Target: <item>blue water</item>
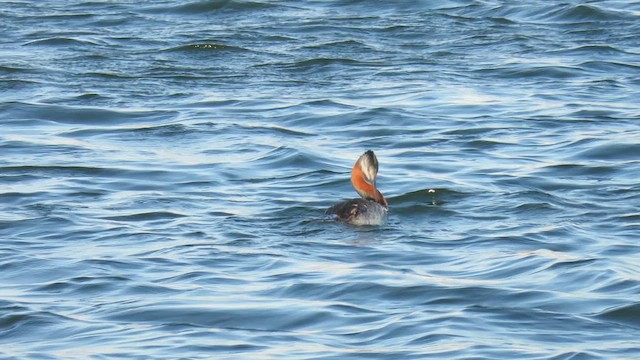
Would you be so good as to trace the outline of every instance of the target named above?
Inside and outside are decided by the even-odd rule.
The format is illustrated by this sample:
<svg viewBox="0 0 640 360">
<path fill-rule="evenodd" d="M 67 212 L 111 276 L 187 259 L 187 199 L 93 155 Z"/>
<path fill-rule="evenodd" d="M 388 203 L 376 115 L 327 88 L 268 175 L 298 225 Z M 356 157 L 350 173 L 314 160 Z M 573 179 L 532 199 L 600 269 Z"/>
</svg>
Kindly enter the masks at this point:
<svg viewBox="0 0 640 360">
<path fill-rule="evenodd" d="M 582 359 L 640 359 L 640 2 L 618 1 L 328 1 L 48 1 L 0 2 L 0 212 L 0 358 L 31 359 Z M 380 164 L 378 187 L 391 203 L 388 224 L 378 227 L 354 227 L 324 219 L 323 210 L 341 200 L 356 197 L 348 178 L 353 163 L 367 148 L 376 151 Z"/>
</svg>

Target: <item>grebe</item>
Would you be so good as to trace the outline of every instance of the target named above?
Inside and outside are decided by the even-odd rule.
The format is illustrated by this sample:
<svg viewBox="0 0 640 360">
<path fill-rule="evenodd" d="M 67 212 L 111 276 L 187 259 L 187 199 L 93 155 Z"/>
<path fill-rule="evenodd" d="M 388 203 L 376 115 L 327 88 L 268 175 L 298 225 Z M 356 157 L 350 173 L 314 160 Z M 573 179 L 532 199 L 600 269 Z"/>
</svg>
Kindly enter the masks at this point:
<svg viewBox="0 0 640 360">
<path fill-rule="evenodd" d="M 337 218 L 335 219 L 355 225 L 378 225 L 382 224 L 386 221 L 388 210 L 388 204 L 385 198 L 376 187 L 376 180 L 378 169 L 378 161 L 373 151 L 369 150 L 358 158 L 352 169 L 351 178 L 351 182 L 355 190 L 363 199 L 353 199 L 342 202 L 335 205 L 326 210 L 324 214 L 333 215 Z"/>
</svg>

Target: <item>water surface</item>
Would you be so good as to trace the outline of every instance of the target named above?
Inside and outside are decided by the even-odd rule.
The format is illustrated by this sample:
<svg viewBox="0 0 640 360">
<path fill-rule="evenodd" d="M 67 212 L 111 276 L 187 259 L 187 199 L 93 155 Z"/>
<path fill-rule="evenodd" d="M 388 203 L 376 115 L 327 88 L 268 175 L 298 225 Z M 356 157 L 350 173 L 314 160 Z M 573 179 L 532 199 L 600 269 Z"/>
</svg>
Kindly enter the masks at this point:
<svg viewBox="0 0 640 360">
<path fill-rule="evenodd" d="M 0 4 L 0 160 L 0 357 L 22 359 L 110 359 L 114 358 L 319 359 L 628 359 L 640 357 L 640 106 L 640 3 L 616 1 L 414 1 L 47 1 L 11 1 Z M 391 204 L 388 224 L 378 227 L 352 227 L 325 219 L 322 211 L 337 201 L 357 196 L 348 180 L 352 164 L 366 149 L 374 149 L 380 162 L 378 185 Z"/>
</svg>

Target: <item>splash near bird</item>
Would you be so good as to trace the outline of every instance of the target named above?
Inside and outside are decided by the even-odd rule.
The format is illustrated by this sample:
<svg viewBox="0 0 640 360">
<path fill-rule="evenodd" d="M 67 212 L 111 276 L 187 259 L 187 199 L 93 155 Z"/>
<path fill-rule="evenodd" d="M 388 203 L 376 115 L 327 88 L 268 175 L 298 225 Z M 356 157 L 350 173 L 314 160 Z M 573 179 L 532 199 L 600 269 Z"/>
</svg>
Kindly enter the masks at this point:
<svg viewBox="0 0 640 360">
<path fill-rule="evenodd" d="M 386 221 L 388 210 L 388 205 L 387 201 L 382 194 L 376 187 L 376 179 L 378 171 L 378 161 L 373 151 L 369 150 L 358 158 L 352 169 L 351 178 L 351 182 L 355 190 L 363 198 L 349 200 L 336 204 L 325 211 L 325 214 L 334 216 L 337 220 L 356 225 L 378 225 L 382 224 Z"/>
</svg>

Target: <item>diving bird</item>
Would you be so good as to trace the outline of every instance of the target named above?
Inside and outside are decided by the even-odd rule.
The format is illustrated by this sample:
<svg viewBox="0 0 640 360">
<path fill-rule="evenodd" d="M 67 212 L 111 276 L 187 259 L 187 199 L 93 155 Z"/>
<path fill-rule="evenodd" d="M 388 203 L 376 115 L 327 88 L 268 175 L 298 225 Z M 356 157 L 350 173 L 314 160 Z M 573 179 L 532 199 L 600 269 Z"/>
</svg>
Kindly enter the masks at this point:
<svg viewBox="0 0 640 360">
<path fill-rule="evenodd" d="M 380 191 L 376 187 L 376 179 L 378 171 L 378 161 L 375 154 L 372 150 L 368 150 L 358 158 L 352 169 L 351 176 L 351 182 L 354 188 L 361 198 L 353 199 L 342 202 L 335 205 L 326 210 L 325 214 L 334 216 L 337 220 L 355 225 L 378 225 L 382 224 L 386 221 L 388 210 L 388 205 L 387 201 Z"/>
</svg>

